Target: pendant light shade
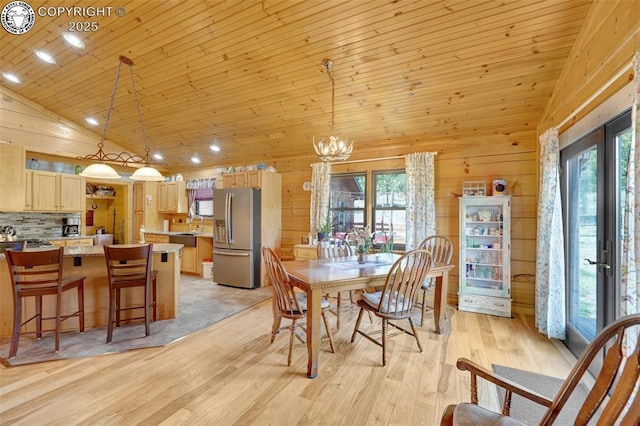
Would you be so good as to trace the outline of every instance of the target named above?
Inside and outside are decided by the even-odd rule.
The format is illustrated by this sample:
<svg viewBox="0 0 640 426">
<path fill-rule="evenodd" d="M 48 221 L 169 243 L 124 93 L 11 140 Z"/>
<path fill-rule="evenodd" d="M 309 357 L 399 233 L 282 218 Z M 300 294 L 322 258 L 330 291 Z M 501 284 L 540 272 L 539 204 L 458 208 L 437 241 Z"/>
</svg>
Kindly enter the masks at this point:
<svg viewBox="0 0 640 426">
<path fill-rule="evenodd" d="M 138 169 L 130 176 L 130 180 L 143 181 L 164 181 L 164 177 L 160 173 L 159 171 L 151 167 L 144 166 Z"/>
<path fill-rule="evenodd" d="M 319 159 L 329 162 L 334 161 L 344 161 L 349 157 L 353 149 L 353 142 L 344 141 L 336 135 L 334 123 L 335 113 L 335 80 L 332 74 L 333 61 L 324 58 L 322 65 L 326 70 L 332 84 L 331 124 L 331 134 L 326 141 L 323 137 L 317 143 L 314 137 L 313 142 L 314 149 Z"/>
<path fill-rule="evenodd" d="M 132 68 L 133 64 L 132 60 L 124 56 L 120 56 L 112 93 L 101 138 L 98 144 L 98 153 L 77 158 L 79 159 L 98 161 L 86 168 L 80 175 L 84 177 L 95 179 L 119 179 L 120 175 L 110 166 L 105 163 L 119 163 L 123 166 L 136 165 L 143 165 L 130 176 L 131 180 L 152 181 L 164 181 L 164 177 L 155 169 L 150 166 L 151 161 L 148 148 L 145 131 L 142 121 L 142 116 L 138 100 Z M 103 149 L 106 138 L 106 133 L 113 107 L 122 64 L 124 64 L 129 67 L 132 89 L 136 106 L 141 133 L 145 147 L 145 155 L 141 156 L 125 152 L 117 153 L 105 153 Z"/>
<path fill-rule="evenodd" d="M 85 168 L 79 175 L 85 177 L 95 179 L 120 179 L 121 177 L 112 167 L 104 163 L 95 163 Z"/>
</svg>

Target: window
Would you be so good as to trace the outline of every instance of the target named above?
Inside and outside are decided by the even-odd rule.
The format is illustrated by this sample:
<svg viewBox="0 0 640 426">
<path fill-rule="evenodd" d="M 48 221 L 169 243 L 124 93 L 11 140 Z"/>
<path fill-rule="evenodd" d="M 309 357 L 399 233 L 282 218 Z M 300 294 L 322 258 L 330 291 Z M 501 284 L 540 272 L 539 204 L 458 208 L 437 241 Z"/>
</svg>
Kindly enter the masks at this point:
<svg viewBox="0 0 640 426">
<path fill-rule="evenodd" d="M 207 189 L 197 189 L 195 196 L 195 214 L 202 217 L 213 217 L 213 189 L 209 188 Z"/>
<path fill-rule="evenodd" d="M 404 170 L 395 170 L 391 171 L 380 171 L 332 175 L 331 182 L 330 212 L 334 225 L 334 231 L 337 236 L 345 237 L 348 233 L 369 226 L 372 232 L 375 247 L 379 248 L 382 244 L 392 241 L 394 249 L 403 250 L 405 246 L 406 236 L 406 175 Z M 370 187 L 367 182 L 371 182 L 371 191 L 366 190 Z"/>
</svg>

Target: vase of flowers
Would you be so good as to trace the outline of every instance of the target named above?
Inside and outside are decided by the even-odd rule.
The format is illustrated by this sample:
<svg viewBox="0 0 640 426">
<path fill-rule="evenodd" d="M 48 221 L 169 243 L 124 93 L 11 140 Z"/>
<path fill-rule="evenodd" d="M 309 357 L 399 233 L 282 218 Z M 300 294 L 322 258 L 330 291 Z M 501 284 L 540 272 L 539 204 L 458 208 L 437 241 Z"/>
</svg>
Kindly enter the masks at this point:
<svg viewBox="0 0 640 426">
<path fill-rule="evenodd" d="M 358 263 L 364 264 L 366 260 L 365 259 L 365 255 L 370 252 L 373 247 L 370 228 L 368 226 L 361 229 L 352 232 L 349 237 L 350 242 L 355 246 L 355 252 L 358 259 Z"/>
</svg>

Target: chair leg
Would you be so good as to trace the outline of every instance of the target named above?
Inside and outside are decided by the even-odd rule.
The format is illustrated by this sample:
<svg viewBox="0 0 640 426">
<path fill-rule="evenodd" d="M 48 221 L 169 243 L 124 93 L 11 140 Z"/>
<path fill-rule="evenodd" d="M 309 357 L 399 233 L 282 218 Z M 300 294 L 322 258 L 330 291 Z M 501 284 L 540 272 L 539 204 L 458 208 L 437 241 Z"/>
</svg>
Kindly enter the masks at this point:
<svg viewBox="0 0 640 426">
<path fill-rule="evenodd" d="M 328 321 L 326 317 L 325 312 L 322 312 L 321 314 L 325 327 L 329 341 L 332 353 L 335 353 L 335 349 L 333 339 L 332 333 L 329 326 Z"/>
<path fill-rule="evenodd" d="M 291 366 L 292 356 L 292 351 L 294 339 L 295 330 L 296 324 L 296 320 L 294 319 L 292 320 L 290 337 L 289 348 L 288 353 L 287 366 Z"/>
<path fill-rule="evenodd" d="M 157 292 L 156 277 L 154 277 L 152 281 L 152 297 L 153 297 L 152 301 L 153 305 L 153 314 L 152 318 L 153 322 L 156 322 L 157 318 Z"/>
<path fill-rule="evenodd" d="M 107 338 L 106 343 L 110 343 L 112 340 L 114 323 L 114 319 L 115 309 L 117 309 L 116 300 L 116 290 L 112 289 L 109 293 L 110 293 L 109 298 L 109 314 L 108 323 Z"/>
<path fill-rule="evenodd" d="M 426 288 L 423 288 L 422 295 L 421 315 L 420 323 L 420 327 L 423 327 L 424 325 L 424 319 L 426 311 L 426 295 L 427 291 Z"/>
<path fill-rule="evenodd" d="M 386 343 L 387 337 L 387 328 L 388 320 L 384 319 L 382 319 L 382 362 L 383 366 L 386 366 L 386 355 L 387 341 Z"/>
<path fill-rule="evenodd" d="M 84 277 L 80 283 L 77 288 L 78 305 L 79 317 L 79 329 L 81 333 L 85 331 L 84 310 Z"/>
<path fill-rule="evenodd" d="M 409 320 L 412 331 L 417 343 L 420 352 L 423 352 L 423 350 L 419 339 L 418 336 L 416 328 L 412 318 L 410 317 L 407 319 Z"/>
<path fill-rule="evenodd" d="M 55 337 L 54 341 L 55 343 L 54 348 L 55 353 L 59 351 L 60 339 L 61 317 L 62 295 L 59 293 L 56 297 L 56 305 L 55 324 L 54 337 Z"/>
<path fill-rule="evenodd" d="M 36 336 L 37 338 L 41 338 L 42 334 L 42 296 L 35 296 L 35 304 L 36 326 Z"/>
<path fill-rule="evenodd" d="M 338 330 L 340 329 L 341 319 L 341 293 L 337 293 L 336 313 L 337 320 L 336 321 L 336 329 Z"/>
<path fill-rule="evenodd" d="M 14 307 L 14 316 L 13 321 L 12 334 L 10 348 L 8 357 L 11 358 L 16 356 L 19 339 L 21 319 L 22 298 L 19 296 Z"/>
<path fill-rule="evenodd" d="M 115 309 L 116 319 L 116 327 L 119 328 L 120 326 L 120 317 L 121 297 L 121 291 L 118 287 L 115 291 L 116 295 Z"/>
<path fill-rule="evenodd" d="M 360 309 L 356 323 L 351 339 L 351 343 L 353 343 L 355 339 L 355 337 L 358 331 L 361 321 L 364 309 L 365 308 L 360 308 Z"/>
<path fill-rule="evenodd" d="M 274 311 L 274 318 L 272 328 L 271 339 L 270 343 L 272 344 L 275 340 L 276 336 L 279 331 L 281 323 L 282 318 L 278 313 Z"/>
<path fill-rule="evenodd" d="M 144 289 L 145 293 L 144 300 L 144 314 L 145 332 L 145 336 L 149 336 L 150 332 L 151 302 L 151 296 L 152 290 L 149 285 L 145 285 Z"/>
</svg>

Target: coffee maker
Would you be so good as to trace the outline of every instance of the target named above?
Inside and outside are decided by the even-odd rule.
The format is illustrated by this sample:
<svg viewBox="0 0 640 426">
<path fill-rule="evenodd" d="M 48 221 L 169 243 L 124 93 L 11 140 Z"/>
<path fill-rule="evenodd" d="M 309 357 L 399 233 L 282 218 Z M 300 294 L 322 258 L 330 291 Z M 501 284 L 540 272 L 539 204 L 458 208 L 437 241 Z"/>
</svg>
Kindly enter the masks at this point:
<svg viewBox="0 0 640 426">
<path fill-rule="evenodd" d="M 63 218 L 62 236 L 66 237 L 75 236 L 80 236 L 80 228 L 81 218 Z"/>
</svg>

